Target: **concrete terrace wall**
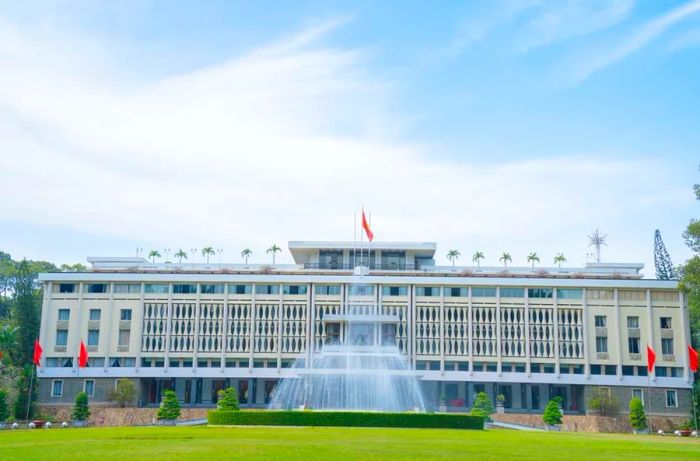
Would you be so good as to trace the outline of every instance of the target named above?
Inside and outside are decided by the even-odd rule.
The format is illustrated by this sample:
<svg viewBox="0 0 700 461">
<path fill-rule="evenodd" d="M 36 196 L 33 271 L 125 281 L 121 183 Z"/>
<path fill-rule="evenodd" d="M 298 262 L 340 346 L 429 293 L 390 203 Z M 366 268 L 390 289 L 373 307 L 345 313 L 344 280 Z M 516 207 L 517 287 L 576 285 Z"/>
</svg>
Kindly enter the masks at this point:
<svg viewBox="0 0 700 461">
<path fill-rule="evenodd" d="M 606 416 L 580 415 L 564 415 L 561 430 L 568 432 L 608 432 L 629 433 L 633 431 L 629 424 L 628 415 L 622 415 L 614 417 Z M 492 419 L 496 421 L 540 427 L 544 427 L 541 414 L 493 414 Z M 688 417 L 653 416 L 652 421 L 654 430 L 662 429 L 667 432 L 675 430 L 682 424 L 688 421 Z"/>
<path fill-rule="evenodd" d="M 142 425 L 151 425 L 156 419 L 158 408 L 141 408 L 129 407 L 125 408 L 102 406 L 90 406 L 89 425 L 119 426 Z M 72 421 L 73 405 L 39 405 L 39 414 L 53 416 L 57 422 Z M 207 418 L 207 411 L 212 408 L 182 408 L 181 413 L 180 420 L 186 420 Z"/>
</svg>

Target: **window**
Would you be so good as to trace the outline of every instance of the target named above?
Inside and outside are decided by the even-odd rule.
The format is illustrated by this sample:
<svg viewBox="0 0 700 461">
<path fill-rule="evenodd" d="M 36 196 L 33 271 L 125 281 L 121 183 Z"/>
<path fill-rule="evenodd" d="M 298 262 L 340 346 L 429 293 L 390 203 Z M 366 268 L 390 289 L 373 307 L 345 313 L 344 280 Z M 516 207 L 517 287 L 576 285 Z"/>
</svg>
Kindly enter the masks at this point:
<svg viewBox="0 0 700 461">
<path fill-rule="evenodd" d="M 89 357 L 88 359 L 87 366 L 90 367 L 104 367 L 105 361 L 104 357 Z"/>
<path fill-rule="evenodd" d="M 633 390 L 632 388 L 632 398 L 637 398 L 644 402 L 643 395 L 643 390 L 638 388 L 634 388 Z"/>
<path fill-rule="evenodd" d="M 97 346 L 99 343 L 99 330 L 93 329 L 92 330 L 88 330 L 88 334 L 87 343 L 88 346 Z"/>
<path fill-rule="evenodd" d="M 63 386 L 63 380 L 53 380 L 52 383 L 51 397 L 60 397 L 62 396 Z"/>
<path fill-rule="evenodd" d="M 228 290 L 229 294 L 236 294 L 240 295 L 247 294 L 251 294 L 252 290 L 252 289 L 251 285 L 229 285 Z"/>
<path fill-rule="evenodd" d="M 472 297 L 495 297 L 496 295 L 496 288 L 494 287 L 473 287 L 472 290 Z"/>
<path fill-rule="evenodd" d="M 56 331 L 56 346 L 67 346 L 68 330 L 62 329 L 60 329 Z"/>
<path fill-rule="evenodd" d="M 59 293 L 73 293 L 75 290 L 75 284 L 71 284 L 63 283 L 59 285 Z"/>
<path fill-rule="evenodd" d="M 131 321 L 132 317 L 132 309 L 121 309 L 120 312 L 120 320 L 123 321 Z"/>
<path fill-rule="evenodd" d="M 141 292 L 141 284 L 133 284 L 115 283 L 114 286 L 114 293 L 126 293 L 137 294 Z"/>
<path fill-rule="evenodd" d="M 628 340 L 629 353 L 632 354 L 639 354 L 640 352 L 640 339 L 631 337 Z"/>
<path fill-rule="evenodd" d="M 112 359 L 111 367 L 134 367 L 135 365 L 135 358 L 131 357 L 116 357 Z"/>
<path fill-rule="evenodd" d="M 121 346 L 128 346 L 130 342 L 130 330 L 126 329 L 120 329 L 119 332 L 118 345 Z"/>
<path fill-rule="evenodd" d="M 196 294 L 197 292 L 197 286 L 193 284 L 174 284 L 173 287 L 173 293 L 178 294 Z"/>
<path fill-rule="evenodd" d="M 672 321 L 671 317 L 661 317 L 660 320 L 660 328 L 663 329 L 671 329 L 672 327 Z"/>
<path fill-rule="evenodd" d="M 445 290 L 445 296 L 450 297 L 466 297 L 468 294 L 467 287 L 446 287 Z"/>
<path fill-rule="evenodd" d="M 382 286 L 382 296 L 407 296 L 407 286 Z"/>
<path fill-rule="evenodd" d="M 318 295 L 339 295 L 340 293 L 340 286 L 338 285 L 316 285 L 315 288 L 315 293 Z"/>
<path fill-rule="evenodd" d="M 83 390 L 89 397 L 93 397 L 94 395 L 94 389 L 95 381 L 93 380 L 85 380 Z"/>
<path fill-rule="evenodd" d="M 154 294 L 165 294 L 169 293 L 169 288 L 168 284 L 145 284 L 145 285 L 144 289 L 145 293 Z"/>
<path fill-rule="evenodd" d="M 549 288 L 529 288 L 528 291 L 528 297 L 531 298 L 553 298 L 553 290 Z"/>
<path fill-rule="evenodd" d="M 500 295 L 501 297 L 512 298 L 520 298 L 524 297 L 524 288 L 504 287 L 500 288 Z"/>
<path fill-rule="evenodd" d="M 99 309 L 90 309 L 89 312 L 89 320 L 92 321 L 99 321 L 101 317 L 101 310 Z"/>
<path fill-rule="evenodd" d="M 277 285 L 256 285 L 255 288 L 255 292 L 256 294 L 265 295 L 274 295 L 279 294 L 279 286 Z"/>
<path fill-rule="evenodd" d="M 396 324 L 382 324 L 381 327 L 381 336 L 382 334 L 381 343 L 382 346 L 391 346 L 396 345 Z"/>
<path fill-rule="evenodd" d="M 349 288 L 349 294 L 352 296 L 372 296 L 374 293 L 374 285 L 351 285 Z"/>
<path fill-rule="evenodd" d="M 305 285 L 284 285 L 283 288 L 283 294 L 288 295 L 306 295 L 307 293 L 307 286 Z"/>
<path fill-rule="evenodd" d="M 51 368 L 60 366 L 59 365 L 59 359 L 56 357 L 47 357 L 45 360 L 45 367 Z"/>
<path fill-rule="evenodd" d="M 422 287 L 418 286 L 420 287 L 416 287 L 416 296 L 424 296 L 428 297 L 439 296 L 440 294 L 440 288 L 438 287 Z"/>
<path fill-rule="evenodd" d="M 602 328 L 606 327 L 606 316 L 600 315 L 596 315 L 595 318 L 595 327 L 599 327 Z"/>
<path fill-rule="evenodd" d="M 666 401 L 666 407 L 676 407 L 678 406 L 677 399 L 677 395 L 676 390 L 667 390 L 665 391 Z"/>
<path fill-rule="evenodd" d="M 637 290 L 631 291 L 633 290 L 618 290 L 618 301 L 646 301 L 646 291 Z"/>
<path fill-rule="evenodd" d="M 663 355 L 673 355 L 674 351 L 673 338 L 662 338 L 661 340 L 662 352 Z"/>
<path fill-rule="evenodd" d="M 607 353 L 608 351 L 607 337 L 605 336 L 596 336 L 596 352 L 599 353 Z"/>
<path fill-rule="evenodd" d="M 58 312 L 58 320 L 61 321 L 68 321 L 70 317 L 70 310 L 68 309 L 59 309 Z"/>
<path fill-rule="evenodd" d="M 86 286 L 88 294 L 89 293 L 107 293 L 107 284 L 88 284 Z"/>
<path fill-rule="evenodd" d="M 200 284 L 200 293 L 205 294 L 223 294 L 224 292 L 224 285 L 222 284 Z"/>
<path fill-rule="evenodd" d="M 587 300 L 614 300 L 614 294 L 613 290 L 587 290 Z"/>
<path fill-rule="evenodd" d="M 581 289 L 557 289 L 557 299 L 582 299 L 583 295 Z"/>
<path fill-rule="evenodd" d="M 627 327 L 630 328 L 635 328 L 635 329 L 639 328 L 639 317 L 637 316 L 628 316 L 627 319 Z"/>
</svg>

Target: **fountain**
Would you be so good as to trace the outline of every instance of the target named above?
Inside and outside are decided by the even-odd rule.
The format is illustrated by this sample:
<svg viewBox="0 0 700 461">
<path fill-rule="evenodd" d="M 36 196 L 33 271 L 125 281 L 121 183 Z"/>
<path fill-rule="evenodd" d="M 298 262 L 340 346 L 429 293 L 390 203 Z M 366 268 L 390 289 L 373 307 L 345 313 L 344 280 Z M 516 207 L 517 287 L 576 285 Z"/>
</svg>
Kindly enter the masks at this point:
<svg viewBox="0 0 700 461">
<path fill-rule="evenodd" d="M 274 391 L 270 403 L 270 409 L 298 409 L 400 412 L 410 411 L 425 412 L 425 403 L 417 375 L 397 346 L 397 325 L 401 319 L 396 315 L 388 315 L 377 308 L 376 303 L 365 300 L 358 302 L 346 301 L 337 313 L 327 314 L 320 319 L 324 339 L 319 352 L 313 352 L 311 361 L 307 364 L 299 358 L 292 367 L 296 376 L 282 379 Z"/>
</svg>

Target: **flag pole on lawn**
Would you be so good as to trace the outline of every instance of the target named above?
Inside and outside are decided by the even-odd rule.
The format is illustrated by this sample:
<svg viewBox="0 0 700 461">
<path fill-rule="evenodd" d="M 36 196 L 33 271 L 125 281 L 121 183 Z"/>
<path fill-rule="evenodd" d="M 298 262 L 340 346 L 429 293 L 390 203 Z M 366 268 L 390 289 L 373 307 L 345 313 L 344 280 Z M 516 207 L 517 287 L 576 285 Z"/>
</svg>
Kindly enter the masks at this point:
<svg viewBox="0 0 700 461">
<path fill-rule="evenodd" d="M 31 371 L 27 402 L 26 419 L 28 422 L 30 412 L 33 387 L 33 379 L 40 361 L 43 350 L 40 344 L 38 339 L 36 339 L 34 344 L 33 363 L 33 368 Z"/>
<path fill-rule="evenodd" d="M 653 349 L 650 345 L 647 345 L 647 373 L 648 383 L 649 405 L 648 411 L 649 415 L 649 421 L 650 433 L 653 433 L 652 406 L 651 381 L 651 373 L 653 372 L 656 356 L 656 355 Z"/>
<path fill-rule="evenodd" d="M 356 257 L 357 235 L 357 216 L 356 211 L 353 211 L 353 257 L 352 262 L 353 260 L 353 265 L 352 269 L 354 270 L 356 266 Z"/>
<path fill-rule="evenodd" d="M 688 345 L 688 363 L 691 373 L 696 373 L 698 370 L 699 361 L 698 352 L 691 346 L 693 345 Z M 693 416 L 695 424 L 695 429 L 699 431 L 698 419 L 696 407 L 695 395 L 694 390 L 695 386 L 692 384 L 691 391 L 691 404 L 693 411 Z"/>
</svg>

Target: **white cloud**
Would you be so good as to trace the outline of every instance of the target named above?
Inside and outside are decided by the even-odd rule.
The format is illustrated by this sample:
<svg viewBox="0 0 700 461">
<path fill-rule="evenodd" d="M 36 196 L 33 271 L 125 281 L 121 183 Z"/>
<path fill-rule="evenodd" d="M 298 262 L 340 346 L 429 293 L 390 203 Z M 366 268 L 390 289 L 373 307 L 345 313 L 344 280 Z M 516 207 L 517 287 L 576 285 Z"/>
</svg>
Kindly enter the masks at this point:
<svg viewBox="0 0 700 461">
<path fill-rule="evenodd" d="M 138 86 L 119 73 L 101 74 L 100 58 L 93 59 L 94 49 L 62 49 L 59 39 L 47 44 L 29 31 L 13 28 L 13 40 L 0 45 L 0 162 L 6 194 L 0 194 L 4 220 L 42 226 L 53 226 L 186 248 L 207 243 L 230 251 L 249 245 L 259 255 L 274 241 L 282 246 L 287 239 L 352 239 L 352 211 L 363 204 L 373 212 L 373 226 L 379 240 L 438 240 L 442 248 L 484 249 L 496 264 L 495 253 L 507 249 L 517 257 L 538 250 L 545 261 L 559 251 L 566 251 L 572 263 L 583 262 L 570 254 L 577 248 L 581 256 L 586 233 L 597 224 L 623 233 L 628 221 L 648 212 L 646 203 L 626 201 L 654 180 L 676 190 L 672 179 L 656 161 L 618 162 L 592 155 L 566 156 L 488 166 L 432 158 L 430 146 L 410 145 L 377 135 L 401 123 L 401 117 L 390 108 L 392 84 L 369 72 L 362 51 L 317 47 L 313 37 L 333 27 L 323 26 L 315 31 L 267 46 L 221 64 Z"/>
</svg>

